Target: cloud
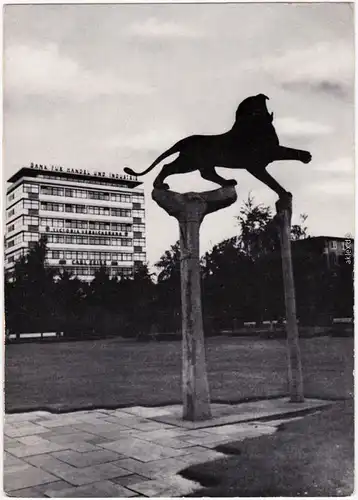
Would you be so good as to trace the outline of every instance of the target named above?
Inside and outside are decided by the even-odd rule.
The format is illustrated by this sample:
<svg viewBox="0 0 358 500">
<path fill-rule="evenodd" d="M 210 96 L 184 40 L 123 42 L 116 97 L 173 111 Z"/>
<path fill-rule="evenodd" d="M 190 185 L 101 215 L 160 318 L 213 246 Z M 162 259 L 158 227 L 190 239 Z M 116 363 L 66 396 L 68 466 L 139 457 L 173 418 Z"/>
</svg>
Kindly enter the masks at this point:
<svg viewBox="0 0 358 500">
<path fill-rule="evenodd" d="M 140 150 L 162 152 L 170 147 L 185 135 L 182 131 L 168 128 L 164 126 L 159 129 L 152 129 L 145 132 L 126 136 L 122 135 L 111 137 L 105 141 L 106 146 L 111 149 L 114 148 L 129 149 L 133 151 Z"/>
<path fill-rule="evenodd" d="M 339 158 L 316 165 L 314 165 L 314 170 L 322 172 L 341 174 L 345 175 L 346 174 L 354 174 L 354 161 L 353 157 L 348 157 L 343 157 Z M 352 183 L 354 181 L 352 176 Z"/>
<path fill-rule="evenodd" d="M 339 97 L 345 96 L 353 87 L 354 73 L 354 44 L 335 40 L 331 42 L 321 42 L 311 46 L 300 49 L 291 49 L 278 56 L 266 59 L 261 61 L 264 70 L 283 86 L 287 88 L 296 88 L 300 86 L 304 87 L 315 92 L 319 92 Z"/>
<path fill-rule="evenodd" d="M 279 136 L 284 135 L 290 137 L 298 137 L 316 136 L 327 135 L 333 132 L 332 127 L 318 122 L 310 121 L 303 121 L 299 119 L 292 117 L 287 117 L 285 118 L 279 118 L 274 120 L 275 128 Z"/>
<path fill-rule="evenodd" d="M 150 88 L 140 83 L 123 80 L 108 72 L 95 73 L 82 67 L 74 60 L 60 54 L 56 44 L 52 43 L 39 47 L 35 47 L 27 45 L 12 45 L 5 50 L 5 68 L 4 73 L 5 91 L 19 94 L 44 96 L 49 94 L 58 95 L 66 99 L 85 100 L 98 96 L 118 94 L 147 94 L 151 92 Z"/>
<path fill-rule="evenodd" d="M 204 34 L 193 27 L 175 22 L 165 21 L 167 22 L 161 21 L 154 17 L 150 17 L 142 22 L 134 23 L 130 25 L 126 31 L 126 34 L 130 35 L 134 35 L 138 37 L 157 38 L 200 38 Z"/>
<path fill-rule="evenodd" d="M 308 186 L 308 189 L 319 195 L 323 194 L 338 197 L 346 196 L 350 197 L 354 195 L 354 179 L 339 179 L 335 176 L 331 176 L 333 177 L 329 180 L 321 181 L 318 183 L 313 183 Z"/>
</svg>

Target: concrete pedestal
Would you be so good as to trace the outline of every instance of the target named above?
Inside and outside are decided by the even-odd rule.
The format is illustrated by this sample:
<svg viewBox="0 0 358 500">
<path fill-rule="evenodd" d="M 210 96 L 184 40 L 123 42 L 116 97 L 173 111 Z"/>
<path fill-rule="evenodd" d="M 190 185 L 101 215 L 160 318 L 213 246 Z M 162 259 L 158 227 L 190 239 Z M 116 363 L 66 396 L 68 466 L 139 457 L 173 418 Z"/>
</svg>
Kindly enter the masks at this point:
<svg viewBox="0 0 358 500">
<path fill-rule="evenodd" d="M 182 348 L 183 419 L 193 421 L 205 420 L 211 418 L 210 399 L 206 368 L 201 298 L 200 268 L 199 261 L 199 231 L 201 223 L 206 215 L 226 207 L 235 202 L 237 198 L 235 188 L 230 186 L 211 191 L 200 193 L 191 192 L 182 194 L 166 190 L 154 189 L 152 193 L 153 200 L 170 215 L 179 221 L 181 253 L 181 287 L 182 309 L 182 330 L 183 334 Z"/>
<path fill-rule="evenodd" d="M 289 386 L 291 402 L 303 402 L 304 400 L 302 371 L 297 320 L 296 313 L 296 303 L 291 250 L 291 230 L 292 208 L 292 196 L 288 196 L 279 200 L 276 204 L 277 213 L 276 217 L 279 227 L 284 288 L 286 315 L 287 343 L 288 371 Z"/>
</svg>

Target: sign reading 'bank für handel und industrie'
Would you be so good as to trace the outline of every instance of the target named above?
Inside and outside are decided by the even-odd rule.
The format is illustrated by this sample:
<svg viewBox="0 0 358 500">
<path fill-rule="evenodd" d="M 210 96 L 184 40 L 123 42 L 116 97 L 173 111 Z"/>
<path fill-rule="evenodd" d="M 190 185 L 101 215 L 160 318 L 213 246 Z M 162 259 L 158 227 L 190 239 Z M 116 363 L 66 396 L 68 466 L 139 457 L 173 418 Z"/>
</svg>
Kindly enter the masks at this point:
<svg viewBox="0 0 358 500">
<path fill-rule="evenodd" d="M 30 168 L 43 171 L 52 172 L 58 172 L 75 174 L 85 176 L 94 176 L 103 178 L 114 179 L 133 180 L 137 180 L 135 176 L 128 175 L 109 172 L 102 172 L 98 171 L 90 172 L 89 170 L 85 169 L 63 168 L 65 167 L 53 165 L 49 166 L 38 164 L 34 164 L 33 161 L 30 165 Z"/>
</svg>

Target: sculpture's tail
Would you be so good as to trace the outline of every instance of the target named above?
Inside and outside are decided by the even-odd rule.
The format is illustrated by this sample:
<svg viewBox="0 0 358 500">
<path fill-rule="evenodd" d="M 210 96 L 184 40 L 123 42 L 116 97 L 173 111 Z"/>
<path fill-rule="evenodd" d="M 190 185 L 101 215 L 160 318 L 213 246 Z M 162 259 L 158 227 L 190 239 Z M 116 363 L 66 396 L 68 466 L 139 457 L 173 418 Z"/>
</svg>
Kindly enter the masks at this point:
<svg viewBox="0 0 358 500">
<path fill-rule="evenodd" d="M 124 168 L 124 172 L 130 175 L 137 176 L 142 176 L 148 173 L 149 172 L 158 164 L 164 159 L 169 156 L 175 153 L 180 151 L 180 141 L 159 156 L 145 171 L 138 173 L 127 167 Z"/>
</svg>

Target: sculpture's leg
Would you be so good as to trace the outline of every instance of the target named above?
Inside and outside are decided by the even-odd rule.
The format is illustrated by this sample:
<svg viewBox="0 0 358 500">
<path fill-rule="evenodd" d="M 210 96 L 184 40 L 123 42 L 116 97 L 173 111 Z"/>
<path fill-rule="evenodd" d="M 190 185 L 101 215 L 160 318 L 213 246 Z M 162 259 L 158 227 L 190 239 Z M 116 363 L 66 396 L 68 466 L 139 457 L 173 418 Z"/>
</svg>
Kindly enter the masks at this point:
<svg viewBox="0 0 358 500">
<path fill-rule="evenodd" d="M 249 172 L 256 178 L 272 189 L 274 191 L 281 197 L 287 196 L 288 192 L 268 173 L 265 169 L 254 170 L 248 169 Z"/>
<path fill-rule="evenodd" d="M 282 146 L 279 146 L 277 150 L 277 154 L 275 151 L 275 159 L 278 160 L 296 160 L 300 161 L 304 163 L 308 163 L 310 162 L 312 158 L 311 154 L 307 151 L 290 148 Z"/>
<path fill-rule="evenodd" d="M 168 176 L 181 173 L 185 173 L 190 172 L 196 170 L 196 167 L 192 167 L 187 163 L 183 157 L 180 156 L 172 162 L 164 165 L 161 171 L 156 178 L 154 182 L 154 187 L 161 189 L 169 189 L 169 185 L 163 182 Z"/>
<path fill-rule="evenodd" d="M 203 178 L 210 181 L 218 184 L 222 186 L 223 187 L 229 186 L 233 186 L 237 184 L 237 181 L 233 179 L 225 179 L 219 175 L 217 173 L 214 167 L 212 168 L 200 169 L 200 173 Z"/>
</svg>

